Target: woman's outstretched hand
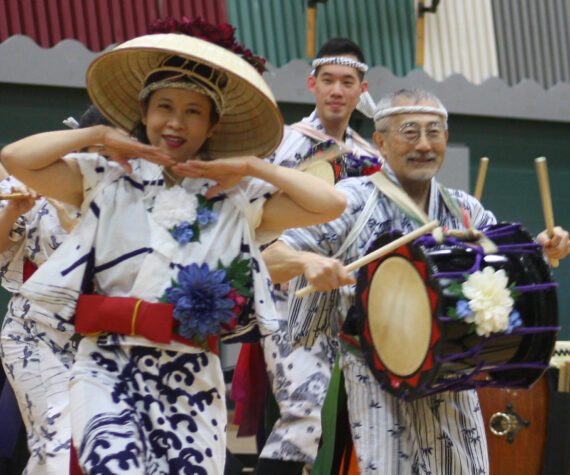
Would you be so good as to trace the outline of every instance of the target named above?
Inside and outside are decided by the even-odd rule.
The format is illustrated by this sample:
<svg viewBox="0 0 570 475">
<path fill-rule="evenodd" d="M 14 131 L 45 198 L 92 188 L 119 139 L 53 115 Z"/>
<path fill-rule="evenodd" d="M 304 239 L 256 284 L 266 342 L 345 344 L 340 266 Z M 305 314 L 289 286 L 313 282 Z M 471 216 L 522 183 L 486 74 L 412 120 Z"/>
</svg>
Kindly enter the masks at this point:
<svg viewBox="0 0 570 475">
<path fill-rule="evenodd" d="M 219 193 L 235 185 L 245 176 L 250 175 L 250 166 L 251 160 L 261 160 L 256 157 L 237 157 L 235 158 L 227 158 L 204 161 L 193 160 L 183 163 L 178 163 L 171 167 L 172 172 L 180 176 L 192 178 L 206 178 L 214 180 L 218 184 L 209 188 L 206 194 L 206 198 L 210 199 Z"/>
<path fill-rule="evenodd" d="M 132 158 L 141 158 L 154 163 L 165 166 L 170 166 L 177 163 L 158 147 L 144 144 L 132 138 L 125 132 L 112 127 L 107 127 L 104 137 L 102 147 L 99 153 L 118 163 L 127 173 L 132 173 L 132 168 L 128 160 Z"/>
</svg>

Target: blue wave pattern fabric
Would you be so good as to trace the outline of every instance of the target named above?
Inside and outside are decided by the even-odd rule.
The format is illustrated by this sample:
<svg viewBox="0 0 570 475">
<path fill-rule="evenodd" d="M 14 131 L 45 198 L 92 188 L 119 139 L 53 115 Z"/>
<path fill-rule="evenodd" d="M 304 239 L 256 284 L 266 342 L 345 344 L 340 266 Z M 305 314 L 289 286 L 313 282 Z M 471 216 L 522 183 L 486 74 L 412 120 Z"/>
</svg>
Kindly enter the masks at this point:
<svg viewBox="0 0 570 475">
<path fill-rule="evenodd" d="M 73 325 L 75 303 L 80 293 L 92 285 L 95 293 L 117 297 L 134 297 L 150 302 L 157 302 L 178 275 L 179 269 L 192 263 L 216 268 L 219 260 L 226 266 L 239 255 L 250 260 L 253 295 L 249 311 L 232 331 L 222 337 L 232 340 L 249 339 L 270 331 L 276 318 L 270 279 L 257 246 L 253 230 L 264 200 L 275 188 L 266 182 L 250 178 L 226 191 L 225 198 L 216 200 L 212 209 L 220 219 L 200 230 L 200 240 L 181 244 L 153 215 L 154 202 L 165 188 L 160 167 L 144 160 L 132 160 L 133 173 L 127 176 L 120 167 L 96 155 L 79 155 L 78 159 L 84 179 L 84 202 L 81 221 L 50 261 L 36 272 L 23 288 L 28 298 L 42 300 L 47 320 Z M 168 344 L 154 343 L 144 337 L 103 333 L 82 338 L 78 346 L 70 383 L 73 438 L 81 466 L 91 473 L 165 474 L 172 473 L 223 473 L 226 445 L 226 419 L 225 386 L 219 356 L 200 348 L 173 341 Z M 194 202 L 213 182 L 203 179 L 186 180 L 180 184 L 188 201 Z"/>
</svg>

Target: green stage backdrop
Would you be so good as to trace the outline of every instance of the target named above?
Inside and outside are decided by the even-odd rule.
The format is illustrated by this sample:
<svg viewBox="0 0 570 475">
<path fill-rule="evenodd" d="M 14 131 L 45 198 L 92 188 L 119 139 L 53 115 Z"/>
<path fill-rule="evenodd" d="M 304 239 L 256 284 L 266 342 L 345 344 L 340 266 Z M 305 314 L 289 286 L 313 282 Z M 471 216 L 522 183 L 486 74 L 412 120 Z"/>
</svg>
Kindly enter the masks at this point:
<svg viewBox="0 0 570 475">
<path fill-rule="evenodd" d="M 570 182 L 570 166 L 568 154 L 568 138 L 570 134 L 570 123 L 488 118 L 484 117 L 451 115 L 449 120 L 450 130 L 450 142 L 467 145 L 470 150 L 471 185 L 473 189 L 480 156 L 489 156 L 490 163 L 482 199 L 483 205 L 494 211 L 499 221 L 520 222 L 534 235 L 544 228 L 544 223 L 533 159 L 539 156 L 547 156 L 555 219 L 558 224 L 570 230 L 570 194 L 567 187 Z M 78 117 L 89 103 L 86 92 L 82 89 L 30 86 L 0 83 L 0 146 L 31 133 L 63 128 L 62 120 L 71 115 Z M 563 327 L 558 339 L 570 340 L 570 257 L 560 263 L 560 267 L 553 271 L 555 278 L 559 284 L 558 293 L 560 320 Z M 310 113 L 312 106 L 283 103 L 279 105 L 288 124 Z M 372 135 L 372 122 L 356 113 L 351 125 L 366 138 Z M 6 294 L 1 294 L 0 306 L 4 307 L 7 300 Z"/>
</svg>

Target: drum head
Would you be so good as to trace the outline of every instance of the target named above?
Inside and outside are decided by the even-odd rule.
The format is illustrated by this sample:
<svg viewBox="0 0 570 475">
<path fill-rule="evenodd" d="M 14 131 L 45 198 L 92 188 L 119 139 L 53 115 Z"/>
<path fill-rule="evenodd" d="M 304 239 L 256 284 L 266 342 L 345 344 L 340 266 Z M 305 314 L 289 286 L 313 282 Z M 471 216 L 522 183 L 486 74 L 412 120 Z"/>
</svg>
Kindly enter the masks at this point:
<svg viewBox="0 0 570 475">
<path fill-rule="evenodd" d="M 334 185 L 336 182 L 335 168 L 331 162 L 324 160 L 320 161 L 317 161 L 308 166 L 304 171 L 312 175 L 322 179 L 329 183 L 329 184 Z"/>
<path fill-rule="evenodd" d="M 438 305 L 439 297 L 428 276 L 427 264 L 421 249 L 409 244 L 399 248 L 360 269 L 356 290 L 358 296 L 353 318 L 357 323 L 352 329 L 359 337 L 359 344 L 371 371 L 383 389 L 406 400 L 416 399 L 424 394 L 424 387 L 429 385 L 437 373 L 440 364 L 434 359 L 434 348 L 439 344 L 440 332 L 437 321 L 433 316 Z M 380 236 L 369 249 L 369 253 L 402 235 L 395 231 Z"/>
<path fill-rule="evenodd" d="M 422 276 L 411 262 L 401 256 L 396 255 L 386 259 L 377 267 L 372 279 L 368 296 L 368 321 L 374 349 L 387 370 L 397 376 L 406 378 L 414 374 L 422 365 L 430 347 L 432 323 L 431 306 Z"/>
</svg>

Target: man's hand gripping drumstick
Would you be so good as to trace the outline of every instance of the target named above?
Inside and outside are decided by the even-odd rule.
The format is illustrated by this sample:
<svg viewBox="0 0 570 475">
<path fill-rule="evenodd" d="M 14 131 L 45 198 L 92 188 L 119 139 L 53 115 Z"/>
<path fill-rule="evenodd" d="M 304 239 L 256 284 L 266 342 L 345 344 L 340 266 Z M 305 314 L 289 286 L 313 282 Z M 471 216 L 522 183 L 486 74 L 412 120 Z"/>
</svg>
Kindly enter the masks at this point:
<svg viewBox="0 0 570 475">
<path fill-rule="evenodd" d="M 338 283 L 340 284 L 330 288 L 323 288 L 322 282 L 317 286 L 310 285 L 301 289 L 295 293 L 297 298 L 303 297 L 312 292 L 317 291 L 330 290 L 346 284 L 354 283 L 354 279 L 349 277 L 349 273 L 383 256 L 416 239 L 422 235 L 433 231 L 438 225 L 438 221 L 432 221 L 419 228 L 397 239 L 342 268 L 343 272 L 340 273 L 340 277 L 335 277 L 334 284 Z M 310 275 L 304 274 L 309 282 L 313 281 Z M 331 262 L 331 266 L 329 270 L 333 270 L 334 266 Z M 336 261 L 332 259 L 330 261 Z"/>
<path fill-rule="evenodd" d="M 545 222 L 546 226 L 546 230 L 540 233 L 537 237 L 537 241 L 543 244 L 543 249 L 546 256 L 547 256 L 552 267 L 558 267 L 559 263 L 559 259 L 566 257 L 570 251 L 570 244 L 568 232 L 558 226 L 554 226 L 554 221 L 547 167 L 546 161 L 546 157 L 540 157 L 535 159 L 535 163 L 537 172 L 540 192 Z"/>
</svg>

